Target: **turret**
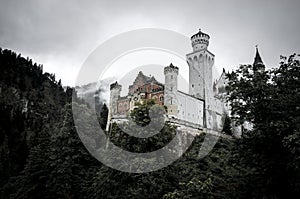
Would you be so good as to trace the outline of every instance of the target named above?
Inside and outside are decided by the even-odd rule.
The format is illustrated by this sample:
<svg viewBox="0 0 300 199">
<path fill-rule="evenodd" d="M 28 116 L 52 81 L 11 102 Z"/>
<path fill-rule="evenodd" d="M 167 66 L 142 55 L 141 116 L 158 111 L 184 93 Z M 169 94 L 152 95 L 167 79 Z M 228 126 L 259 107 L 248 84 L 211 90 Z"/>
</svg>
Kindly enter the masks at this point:
<svg viewBox="0 0 300 199">
<path fill-rule="evenodd" d="M 178 73 L 179 69 L 171 63 L 170 65 L 164 68 L 165 81 L 164 100 L 164 105 L 167 106 L 168 111 L 168 115 L 177 115 L 177 104 L 178 106 L 177 97 L 178 78 Z"/>
<path fill-rule="evenodd" d="M 209 44 L 209 42 L 210 36 L 207 34 L 202 32 L 200 28 L 199 31 L 199 32 L 195 34 L 191 37 L 191 39 L 193 50 L 194 51 L 202 50 L 207 48 Z"/>
</svg>

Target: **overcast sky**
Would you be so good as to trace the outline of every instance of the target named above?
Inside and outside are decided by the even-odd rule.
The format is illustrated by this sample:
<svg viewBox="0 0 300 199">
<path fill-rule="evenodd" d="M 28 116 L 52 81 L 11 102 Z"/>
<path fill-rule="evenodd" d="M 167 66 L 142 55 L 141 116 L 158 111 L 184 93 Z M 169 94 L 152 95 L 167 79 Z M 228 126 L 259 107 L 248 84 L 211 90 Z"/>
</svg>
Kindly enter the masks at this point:
<svg viewBox="0 0 300 199">
<path fill-rule="evenodd" d="M 63 85 L 73 85 L 79 69 L 87 57 L 95 48 L 108 39 L 123 32 L 141 28 L 161 28 L 176 31 L 189 37 L 197 32 L 199 28 L 211 36 L 209 50 L 215 54 L 215 64 L 219 69 L 224 68 L 230 70 L 242 63 L 252 63 L 256 44 L 258 44 L 261 55 L 266 65 L 270 67 L 277 67 L 280 55 L 289 55 L 294 52 L 300 53 L 299 23 L 300 15 L 299 9 L 300 5 L 300 0 L 251 0 L 246 1 L 238 0 L 209 0 L 204 1 L 196 0 L 184 0 L 180 1 L 172 0 L 149 0 L 145 1 L 141 0 L 78 1 L 72 0 L 28 0 L 24 1 L 6 0 L 0 0 L 0 47 L 8 48 L 31 58 L 40 64 L 44 64 L 44 71 L 55 73 L 57 78 L 62 79 Z"/>
</svg>

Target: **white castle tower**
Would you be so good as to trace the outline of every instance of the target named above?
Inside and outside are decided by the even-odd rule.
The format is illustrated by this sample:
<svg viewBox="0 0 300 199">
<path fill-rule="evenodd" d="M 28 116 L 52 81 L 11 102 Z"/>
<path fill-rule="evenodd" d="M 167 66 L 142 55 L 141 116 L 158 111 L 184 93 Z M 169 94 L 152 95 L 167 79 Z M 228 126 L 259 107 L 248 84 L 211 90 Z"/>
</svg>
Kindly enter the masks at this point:
<svg viewBox="0 0 300 199">
<path fill-rule="evenodd" d="M 187 59 L 187 62 L 189 66 L 189 94 L 203 100 L 207 100 L 208 94 L 212 92 L 212 67 L 214 64 L 214 54 L 213 54 L 207 50 L 209 43 L 210 36 L 204 33 L 199 30 L 199 32 L 192 36 L 191 39 L 193 50 L 193 52 L 186 55 Z"/>
<path fill-rule="evenodd" d="M 164 68 L 165 81 L 164 96 L 164 105 L 167 106 L 168 111 L 168 115 L 172 115 L 176 116 L 178 111 L 177 109 L 178 107 L 178 101 L 177 96 L 178 96 L 177 92 L 178 78 L 178 67 L 175 66 L 171 63 L 170 65 Z"/>
</svg>

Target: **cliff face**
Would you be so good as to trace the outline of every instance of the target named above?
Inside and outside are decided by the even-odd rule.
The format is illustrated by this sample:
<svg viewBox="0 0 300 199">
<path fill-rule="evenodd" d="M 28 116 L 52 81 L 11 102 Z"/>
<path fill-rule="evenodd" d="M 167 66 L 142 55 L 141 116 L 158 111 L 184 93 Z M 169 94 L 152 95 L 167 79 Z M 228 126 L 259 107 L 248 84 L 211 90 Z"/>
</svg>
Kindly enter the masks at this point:
<svg viewBox="0 0 300 199">
<path fill-rule="evenodd" d="M 47 73 L 43 73 L 42 66 L 32 62 L 29 58 L 26 59 L 9 50 L 4 50 L 0 49 L 0 117 L 0 177 L 0 185 L 4 185 L 9 177 L 14 175 L 23 169 L 25 164 L 29 149 L 34 146 L 39 138 L 48 135 L 42 133 L 45 128 L 49 127 L 56 121 L 60 120 L 62 107 L 71 99 L 73 89 L 67 88 L 65 92 L 60 82 L 55 80 L 55 76 Z"/>
</svg>

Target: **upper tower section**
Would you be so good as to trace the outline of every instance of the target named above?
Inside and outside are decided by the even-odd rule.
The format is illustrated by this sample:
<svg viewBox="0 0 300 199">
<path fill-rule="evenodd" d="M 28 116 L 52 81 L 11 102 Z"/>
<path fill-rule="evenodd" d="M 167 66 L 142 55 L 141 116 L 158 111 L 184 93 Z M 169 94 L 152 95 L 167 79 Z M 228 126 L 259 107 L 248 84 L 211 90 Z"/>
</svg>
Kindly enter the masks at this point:
<svg viewBox="0 0 300 199">
<path fill-rule="evenodd" d="M 122 87 L 120 84 L 119 85 L 117 81 L 114 83 L 110 84 L 110 90 L 113 91 L 111 90 L 116 90 L 121 91 Z"/>
<path fill-rule="evenodd" d="M 178 106 L 177 97 L 177 88 L 178 80 L 177 82 L 179 68 L 171 63 L 170 65 L 164 68 L 165 81 L 164 96 L 164 105 L 167 106 L 167 110 L 169 115 L 177 115 L 177 104 Z"/>
<path fill-rule="evenodd" d="M 177 92 L 177 87 L 178 81 L 177 83 L 178 72 L 179 70 L 177 66 L 175 66 L 171 63 L 170 65 L 164 68 L 165 82 L 165 91 L 172 92 Z"/>
<path fill-rule="evenodd" d="M 189 94 L 197 98 L 205 100 L 213 90 L 212 73 L 212 68 L 214 64 L 214 55 L 210 52 L 209 52 L 207 48 L 209 43 L 209 38 L 210 38 L 208 34 L 204 33 L 200 30 L 191 37 L 192 42 L 193 52 L 187 54 L 186 56 L 189 67 Z"/>
<path fill-rule="evenodd" d="M 178 75 L 178 70 L 179 70 L 177 66 L 175 66 L 171 63 L 170 65 L 164 68 L 164 74 L 166 75 L 170 73 L 173 74 L 171 73 Z"/>
<path fill-rule="evenodd" d="M 200 28 L 198 32 L 191 37 L 191 40 L 194 53 L 196 51 L 197 51 L 205 49 L 208 47 L 209 43 L 210 36 L 207 34 L 202 32 Z"/>
</svg>

